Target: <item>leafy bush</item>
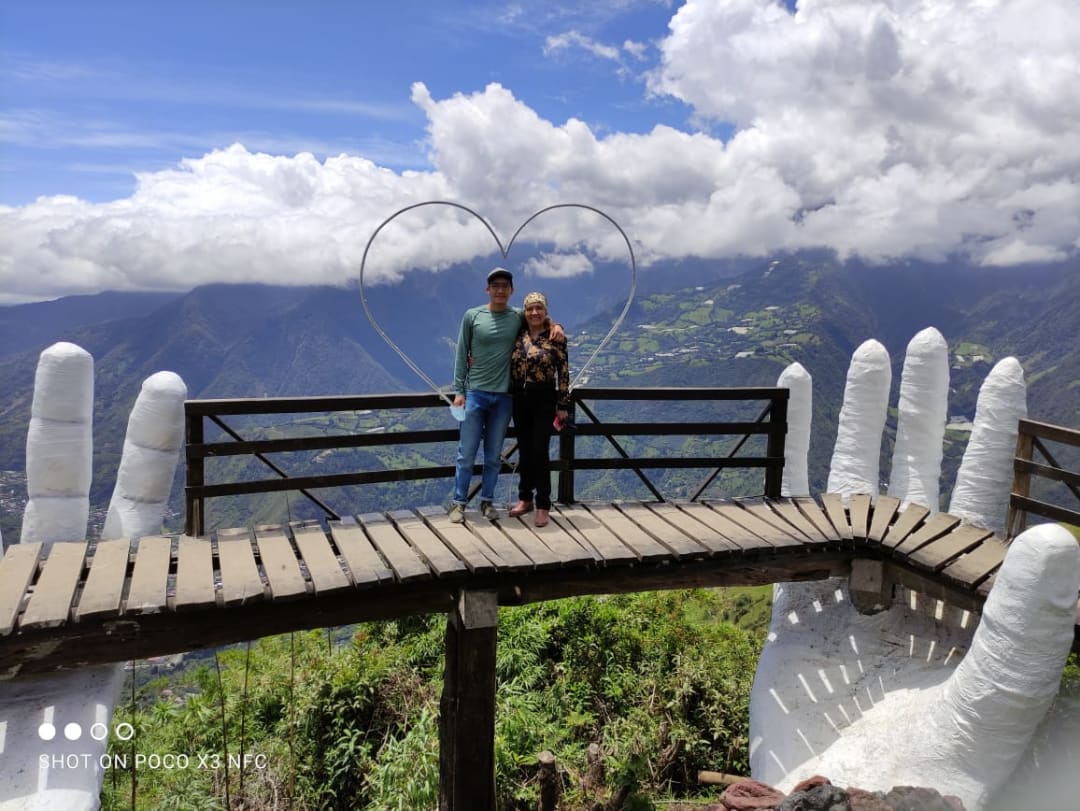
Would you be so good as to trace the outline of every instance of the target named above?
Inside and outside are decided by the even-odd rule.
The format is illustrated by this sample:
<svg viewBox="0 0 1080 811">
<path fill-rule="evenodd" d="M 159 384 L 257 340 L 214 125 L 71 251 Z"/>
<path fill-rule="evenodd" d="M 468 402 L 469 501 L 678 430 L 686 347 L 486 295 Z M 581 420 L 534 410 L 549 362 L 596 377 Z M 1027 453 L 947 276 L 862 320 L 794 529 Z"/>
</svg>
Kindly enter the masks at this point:
<svg viewBox="0 0 1080 811">
<path fill-rule="evenodd" d="M 500 809 L 536 808 L 536 758 L 543 749 L 555 752 L 564 786 L 565 809 L 615 797 L 627 807 L 648 807 L 648 797 L 693 795 L 700 768 L 748 774 L 747 731 L 749 693 L 760 643 L 755 636 L 718 619 L 730 610 L 729 601 L 714 591 L 676 591 L 565 600 L 500 610 L 497 659 L 496 786 Z M 167 687 L 159 680 L 143 686 L 135 708 L 118 709 L 118 719 L 135 723 L 138 752 L 230 753 L 235 759 L 242 750 L 262 756 L 261 768 L 160 771 L 138 772 L 138 807 L 224 809 L 226 785 L 233 805 L 242 799 L 249 808 L 289 806 L 298 809 L 431 809 L 438 804 L 438 702 L 442 687 L 444 616 L 430 616 L 355 626 L 346 644 L 330 645 L 326 633 L 312 632 L 264 639 L 219 653 L 221 672 L 208 665 L 190 669 Z M 103 809 L 130 807 L 130 770 L 114 770 L 103 790 Z M 585 796 L 586 751 L 592 742 L 602 747 L 605 769 L 604 784 Z M 131 752 L 131 742 L 113 741 L 113 753 Z M 226 724 L 220 721 L 224 695 Z"/>
</svg>

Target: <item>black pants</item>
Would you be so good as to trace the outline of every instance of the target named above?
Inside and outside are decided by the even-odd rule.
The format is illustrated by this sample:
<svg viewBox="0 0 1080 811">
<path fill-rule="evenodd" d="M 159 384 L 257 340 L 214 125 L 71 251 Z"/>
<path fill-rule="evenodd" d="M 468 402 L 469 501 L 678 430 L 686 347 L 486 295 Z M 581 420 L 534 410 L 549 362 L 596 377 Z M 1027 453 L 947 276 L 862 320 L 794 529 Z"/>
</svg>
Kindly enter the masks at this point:
<svg viewBox="0 0 1080 811">
<path fill-rule="evenodd" d="M 551 509 L 551 491 L 549 449 L 557 403 L 557 391 L 553 388 L 513 393 L 513 419 L 518 441 L 519 498 L 524 501 L 535 501 L 537 508 L 547 510 Z"/>
</svg>

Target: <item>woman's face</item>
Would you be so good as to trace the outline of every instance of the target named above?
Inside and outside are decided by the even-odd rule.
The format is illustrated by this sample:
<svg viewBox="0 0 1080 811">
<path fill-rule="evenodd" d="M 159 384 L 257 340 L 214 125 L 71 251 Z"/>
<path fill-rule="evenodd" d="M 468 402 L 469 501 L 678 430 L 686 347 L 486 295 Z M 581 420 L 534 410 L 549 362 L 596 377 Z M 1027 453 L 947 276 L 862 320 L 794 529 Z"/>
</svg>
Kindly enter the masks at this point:
<svg viewBox="0 0 1080 811">
<path fill-rule="evenodd" d="M 533 302 L 527 305 L 524 309 L 526 320 L 530 327 L 537 327 L 543 324 L 547 316 L 547 310 L 542 304 Z"/>
</svg>

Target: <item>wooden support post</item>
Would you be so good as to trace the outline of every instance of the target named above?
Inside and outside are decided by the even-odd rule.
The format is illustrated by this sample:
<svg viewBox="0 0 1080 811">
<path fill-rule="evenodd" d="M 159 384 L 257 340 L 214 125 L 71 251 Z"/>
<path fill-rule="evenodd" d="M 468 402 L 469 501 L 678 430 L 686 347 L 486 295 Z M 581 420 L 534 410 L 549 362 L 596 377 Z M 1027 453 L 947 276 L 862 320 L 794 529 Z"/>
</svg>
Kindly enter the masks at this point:
<svg viewBox="0 0 1080 811">
<path fill-rule="evenodd" d="M 457 609 L 448 615 L 445 643 L 446 660 L 439 722 L 440 768 L 439 811 L 495 811 L 494 754 L 497 617 L 498 607 L 496 592 L 465 592 L 460 593 Z"/>
<path fill-rule="evenodd" d="M 1023 419 L 1019 426 L 1014 464 L 1014 477 L 1008 512 L 1006 527 L 1006 540 L 1010 541 L 1026 529 L 1027 519 L 1027 513 L 1016 505 L 1013 497 L 1028 498 L 1030 493 L 1031 474 L 1025 470 L 1017 469 L 1016 461 L 1022 460 L 1030 462 L 1033 458 L 1034 436 L 1026 430 Z"/>
<path fill-rule="evenodd" d="M 604 767 L 600 745 L 594 742 L 589 744 L 586 755 L 587 768 L 583 783 L 586 796 L 592 796 L 600 793 L 604 787 Z"/>
<path fill-rule="evenodd" d="M 770 463 L 766 469 L 765 484 L 765 494 L 768 498 L 777 499 L 781 497 L 787 427 L 788 399 L 789 393 L 788 389 L 781 389 L 776 392 L 772 401 L 769 418 L 769 431 L 767 435 L 767 443 L 766 456 L 780 460 L 776 463 Z"/>
<path fill-rule="evenodd" d="M 540 788 L 540 794 L 538 806 L 539 811 L 556 811 L 561 793 L 561 789 L 558 776 L 555 755 L 549 751 L 543 751 L 538 757 L 538 780 Z"/>
<path fill-rule="evenodd" d="M 205 536 L 205 503 L 203 496 L 192 496 L 192 488 L 204 486 L 204 467 L 205 461 L 202 456 L 194 457 L 189 454 L 186 458 L 185 499 L 185 534 L 194 537 Z M 185 413 L 186 447 L 204 443 L 204 437 L 202 416 Z"/>
<path fill-rule="evenodd" d="M 849 595 L 853 605 L 860 614 L 875 614 L 889 607 L 892 601 L 891 594 L 892 589 L 885 576 L 883 560 L 853 559 L 849 580 Z"/>
</svg>

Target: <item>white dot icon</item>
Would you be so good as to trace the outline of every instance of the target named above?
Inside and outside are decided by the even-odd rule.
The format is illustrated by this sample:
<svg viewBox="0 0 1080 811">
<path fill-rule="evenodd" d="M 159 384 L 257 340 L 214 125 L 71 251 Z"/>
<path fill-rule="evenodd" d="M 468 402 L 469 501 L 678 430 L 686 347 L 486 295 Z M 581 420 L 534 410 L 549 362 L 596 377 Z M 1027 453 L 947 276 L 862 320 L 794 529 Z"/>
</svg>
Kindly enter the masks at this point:
<svg viewBox="0 0 1080 811">
<path fill-rule="evenodd" d="M 56 727 L 52 724 L 47 722 L 41 724 L 38 729 L 38 733 L 41 740 L 50 741 L 56 736 Z"/>
<path fill-rule="evenodd" d="M 71 722 L 64 727 L 64 734 L 67 739 L 71 741 L 76 741 L 82 736 L 82 727 L 77 723 Z"/>
<path fill-rule="evenodd" d="M 126 741 L 130 740 L 134 737 L 135 733 L 134 727 L 130 723 L 122 722 L 115 727 L 115 733 L 118 739 L 122 741 Z"/>
</svg>

